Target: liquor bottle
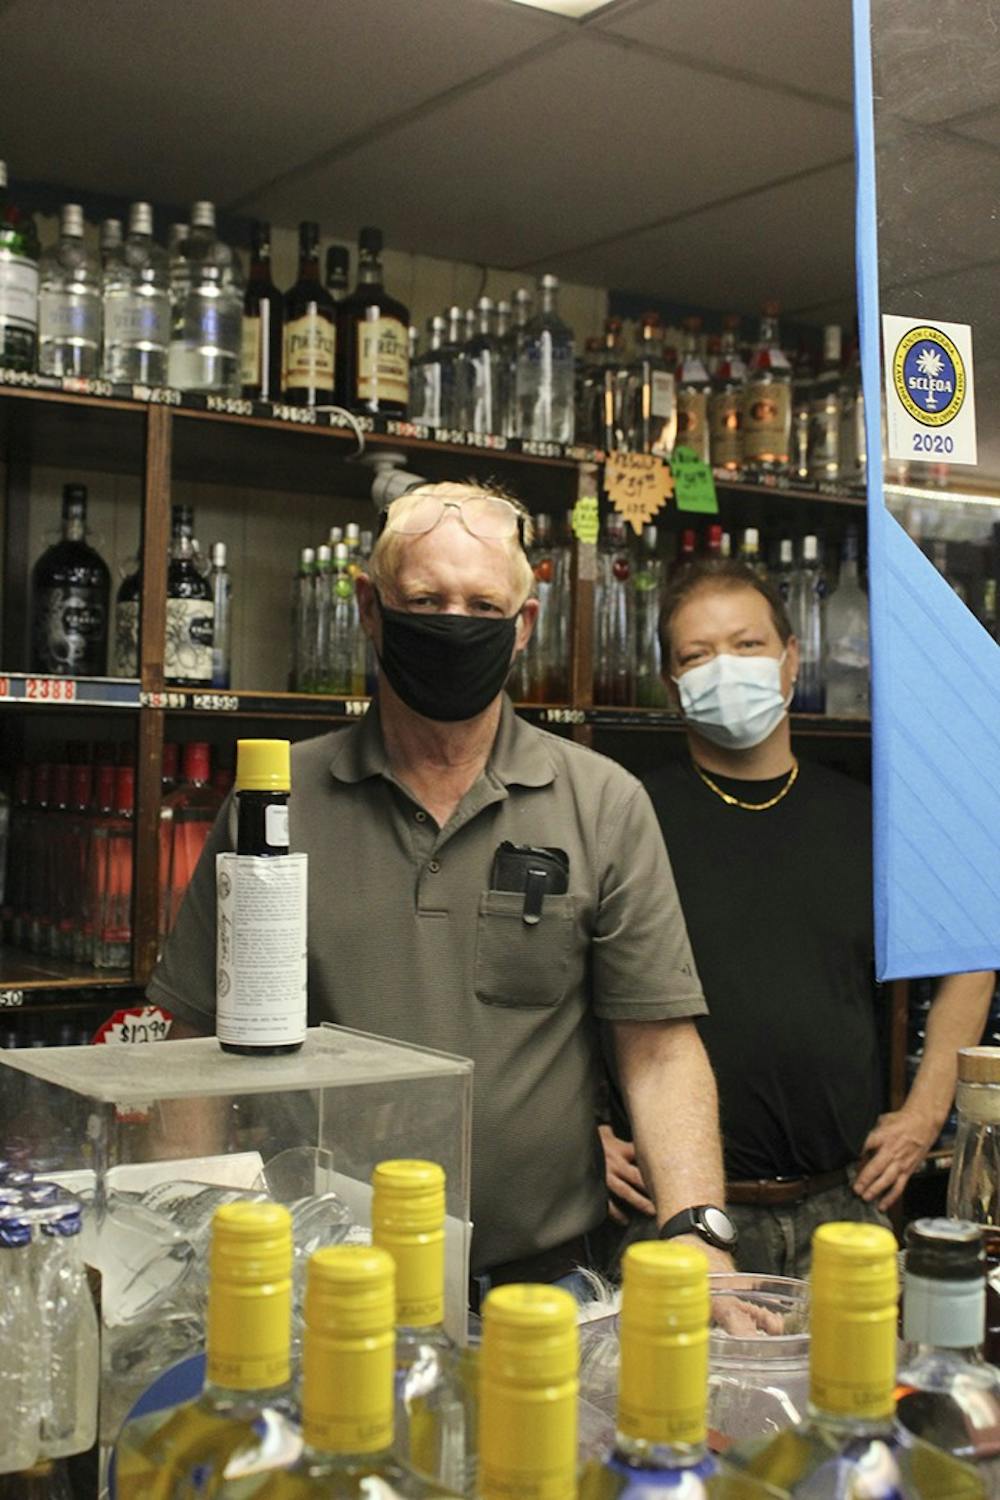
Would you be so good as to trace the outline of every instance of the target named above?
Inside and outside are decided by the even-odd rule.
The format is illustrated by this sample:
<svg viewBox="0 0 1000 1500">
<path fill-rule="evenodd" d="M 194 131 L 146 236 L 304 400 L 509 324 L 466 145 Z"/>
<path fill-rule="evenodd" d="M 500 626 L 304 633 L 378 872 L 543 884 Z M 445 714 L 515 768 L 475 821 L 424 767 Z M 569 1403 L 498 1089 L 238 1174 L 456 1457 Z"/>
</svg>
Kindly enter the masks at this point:
<svg viewBox="0 0 1000 1500">
<path fill-rule="evenodd" d="M 630 1246 L 624 1255 L 620 1323 L 620 1363 L 615 1440 L 606 1458 L 587 1462 L 580 1478 L 580 1500 L 613 1500 L 619 1496 L 638 1497 L 663 1490 L 709 1497 L 740 1495 L 752 1500 L 755 1490 L 763 1500 L 770 1492 L 733 1471 L 707 1448 L 707 1413 L 709 1350 L 709 1284 L 707 1256 L 696 1247 L 654 1241 Z"/>
<path fill-rule="evenodd" d="M 62 493 L 62 539 L 46 550 L 37 561 L 32 572 L 32 671 L 69 676 L 100 676 L 106 671 L 110 574 L 104 561 L 86 539 L 87 489 L 80 484 L 67 484 Z"/>
<path fill-rule="evenodd" d="M 208 577 L 213 609 L 212 634 L 212 667 L 211 684 L 214 689 L 229 689 L 231 673 L 231 576 L 226 566 L 227 556 L 226 544 L 220 542 L 213 544 L 211 551 L 211 569 Z"/>
<path fill-rule="evenodd" d="M 684 528 L 680 535 L 677 552 L 670 569 L 670 579 L 674 580 L 695 564 L 697 538 L 694 528 Z"/>
<path fill-rule="evenodd" d="M 733 1466 L 766 1483 L 776 1483 L 787 1495 L 820 1497 L 868 1493 L 935 1500 L 983 1500 L 985 1487 L 974 1470 L 912 1435 L 895 1417 L 894 1400 L 898 1280 L 896 1239 L 888 1229 L 869 1224 L 825 1223 L 814 1232 L 810 1308 L 810 1415 L 800 1425 L 729 1450 L 726 1457 Z"/>
<path fill-rule="evenodd" d="M 44 943 L 46 952 L 53 957 L 63 956 L 63 922 L 68 919 L 71 896 L 68 881 L 70 862 L 69 842 L 70 824 L 70 765 L 61 763 L 54 766 L 52 775 L 45 857 L 47 866 L 45 882 L 46 893 L 45 930 Z"/>
<path fill-rule="evenodd" d="M 567 595 L 569 558 L 567 548 L 556 545 L 551 515 L 539 512 L 534 519 L 534 536 L 527 550 L 535 578 L 535 594 L 540 606 L 535 626 L 526 648 L 515 661 L 515 682 L 512 689 L 520 701 L 539 703 L 561 703 L 568 697 L 567 662 L 565 633 L 568 601 Z"/>
<path fill-rule="evenodd" d="M 216 1033 L 222 1051 L 256 1057 L 296 1052 L 302 1047 L 306 1033 L 307 950 L 306 931 L 308 856 L 291 853 L 289 844 L 290 746 L 288 740 L 238 740 L 235 788 L 236 852 L 219 856 L 217 876 L 218 967 Z"/>
<path fill-rule="evenodd" d="M 426 1161 L 392 1160 L 379 1163 L 372 1176 L 372 1244 L 391 1255 L 395 1266 L 395 1324 L 396 1453 L 416 1471 L 460 1493 L 472 1493 L 475 1476 L 476 1413 L 472 1387 L 461 1351 L 445 1332 L 445 1174 L 438 1164 Z"/>
<path fill-rule="evenodd" d="M 315 649 L 316 641 L 315 614 L 316 552 L 312 547 L 301 549 L 299 568 L 294 581 L 292 608 L 292 668 L 290 676 L 290 685 L 294 691 L 305 693 L 315 691 Z"/>
<path fill-rule="evenodd" d="M 222 803 L 222 798 L 211 784 L 210 747 L 202 741 L 184 744 L 181 783 L 164 796 L 161 803 L 159 827 L 159 943 L 161 948 L 175 925 L 184 896 Z"/>
<path fill-rule="evenodd" d="M 578 1375 L 577 1305 L 568 1292 L 556 1286 L 511 1284 L 494 1288 L 484 1301 L 479 1383 L 478 1493 L 482 1500 L 512 1500 L 513 1496 L 543 1497 L 547 1500 L 573 1500 L 577 1493 Z"/>
<path fill-rule="evenodd" d="M 981 1046 L 959 1049 L 956 1100 L 958 1123 L 947 1190 L 947 1212 L 949 1217 L 976 1222 L 983 1237 L 987 1270 L 984 1354 L 994 1366 L 1000 1358 L 1000 1176 L 996 1122 L 1000 1114 L 1000 1046 Z"/>
<path fill-rule="evenodd" d="M 767 569 L 760 550 L 760 538 L 758 528 L 749 527 L 744 529 L 741 535 L 738 552 L 739 561 L 761 577 L 767 577 Z"/>
<path fill-rule="evenodd" d="M 349 277 L 350 253 L 347 246 L 337 244 L 328 246 L 325 263 L 325 287 L 336 305 L 342 302 L 349 293 Z"/>
<path fill-rule="evenodd" d="M 441 381 L 441 425 L 446 428 L 456 428 L 464 432 L 468 414 L 465 398 L 468 386 L 465 370 L 465 353 L 462 310 L 455 304 L 448 308 L 446 337 L 440 352 L 442 366 Z"/>
<path fill-rule="evenodd" d="M 284 296 L 284 334 L 283 395 L 288 402 L 305 406 L 328 405 L 334 401 L 337 331 L 337 315 L 334 300 L 320 281 L 319 242 L 319 224 L 304 220 L 299 226 L 299 278 Z"/>
<path fill-rule="evenodd" d="M 38 364 L 40 373 L 53 376 L 88 378 L 98 375 L 101 343 L 101 277 L 99 263 L 84 245 L 84 215 L 80 205 L 66 204 L 60 212 L 60 235 L 57 244 L 42 256 L 39 272 L 39 345 Z"/>
<path fill-rule="evenodd" d="M 864 397 L 861 380 L 860 354 L 858 341 L 855 337 L 844 372 L 839 392 L 840 410 L 840 434 L 839 443 L 840 477 L 843 484 L 851 486 L 864 486 L 867 475 L 867 439 L 866 435 Z"/>
<path fill-rule="evenodd" d="M 492 299 L 484 296 L 477 301 L 475 332 L 464 348 L 463 372 L 466 384 L 464 399 L 465 421 L 463 425 L 467 432 L 478 435 L 494 434 L 500 432 L 499 383 L 500 348 L 498 340 L 493 330 L 494 306 Z"/>
<path fill-rule="evenodd" d="M 825 710 L 828 715 L 847 718 L 870 718 L 870 663 L 868 601 L 859 583 L 858 537 L 856 527 L 849 526 L 846 533 L 838 586 L 827 598 L 825 625 Z"/>
<path fill-rule="evenodd" d="M 993 578 L 988 578 L 983 581 L 982 602 L 982 607 L 979 619 L 992 639 L 1000 641 L 1000 619 L 998 619 L 998 589 L 997 580 Z"/>
<path fill-rule="evenodd" d="M 408 309 L 384 290 L 381 256 L 383 240 L 380 228 L 362 228 L 359 238 L 358 287 L 338 305 L 336 390 L 340 401 L 350 410 L 398 418 L 406 416 L 409 387 L 407 330 L 410 322 Z"/>
<path fill-rule="evenodd" d="M 316 551 L 316 565 L 314 579 L 314 602 L 313 619 L 315 634 L 312 651 L 313 673 L 313 691 L 320 693 L 330 693 L 331 638 L 333 606 L 332 589 L 333 564 L 332 549 L 329 545 L 320 545 Z"/>
<path fill-rule="evenodd" d="M 137 1500 L 154 1495 L 219 1494 L 231 1460 L 235 1471 L 260 1478 L 261 1470 L 291 1462 L 302 1447 L 291 1419 L 290 1350 L 292 1291 L 292 1236 L 289 1210 L 271 1202 L 231 1202 L 217 1209 L 213 1220 L 206 1329 L 206 1368 L 204 1389 L 194 1400 L 126 1421 L 116 1444 L 116 1483 L 119 1500 Z"/>
<path fill-rule="evenodd" d="M 791 409 L 791 368 L 780 346 L 778 324 L 778 305 L 769 302 L 764 308 L 758 341 L 751 358 L 744 396 L 743 434 L 745 467 L 752 473 L 787 473 L 790 463 Z"/>
<path fill-rule="evenodd" d="M 517 368 L 525 331 L 532 317 L 533 299 L 529 289 L 519 287 L 514 293 L 511 325 L 501 344 L 501 358 L 504 366 L 507 401 L 504 436 L 517 438 L 521 436 L 521 415 L 517 397 Z"/>
<path fill-rule="evenodd" d="M 115 607 L 115 640 L 114 645 L 115 671 L 118 676 L 134 678 L 139 676 L 139 639 L 141 583 L 141 571 L 137 562 L 123 579 L 118 590 Z"/>
<path fill-rule="evenodd" d="M 412 393 L 410 417 L 415 422 L 434 427 L 454 425 L 455 401 L 454 383 L 455 361 L 446 345 L 447 322 L 443 317 L 435 316 L 428 319 L 428 348 L 418 356 L 411 367 L 411 389 Z"/>
<path fill-rule="evenodd" d="M 213 605 L 211 588 L 196 563 L 193 545 L 193 512 L 190 507 L 175 505 L 172 509 L 172 543 L 167 578 L 165 682 L 180 686 L 204 687 L 212 683 Z"/>
<path fill-rule="evenodd" d="M 718 364 L 712 378 L 712 388 L 709 398 L 710 457 L 713 467 L 737 476 L 743 469 L 743 408 L 747 369 L 738 348 L 740 315 L 729 315 L 724 321 Z"/>
<path fill-rule="evenodd" d="M 166 382 L 171 320 L 167 255 L 153 241 L 153 213 L 149 203 L 136 203 L 131 206 L 128 239 L 104 258 L 102 279 L 104 331 L 102 376 L 111 381 L 162 385 Z"/>
<path fill-rule="evenodd" d="M 773 581 L 787 607 L 791 595 L 792 581 L 795 569 L 794 556 L 794 541 L 789 538 L 783 538 L 779 545 L 779 558 L 778 565 L 774 573 Z"/>
<path fill-rule="evenodd" d="M 68 841 L 68 886 L 73 895 L 70 917 L 68 956 L 78 963 L 91 963 L 93 958 L 94 914 L 89 904 L 90 882 L 90 854 L 91 834 L 94 818 L 94 789 L 93 769 L 88 763 L 72 767 L 70 794 L 70 821 Z"/>
<path fill-rule="evenodd" d="M 282 391 L 283 330 L 283 297 L 273 283 L 271 272 L 271 244 L 270 223 L 256 219 L 251 226 L 251 259 L 243 305 L 241 353 L 241 389 L 244 398 L 268 401 L 280 400 Z"/>
<path fill-rule="evenodd" d="M 17 205 L 9 191 L 7 164 L 0 160 L 0 367 L 21 371 L 34 372 L 37 355 L 39 274 L 39 243 L 34 219 Z"/>
<path fill-rule="evenodd" d="M 168 365 L 169 383 L 182 391 L 240 395 L 243 293 L 243 277 L 239 259 L 232 249 L 217 237 L 215 209 L 211 202 L 202 201 L 192 204 L 190 234 L 178 247 L 171 266 L 172 329 Z"/>
<path fill-rule="evenodd" d="M 588 337 L 585 341 L 583 355 L 576 361 L 575 376 L 575 434 L 579 442 L 598 445 L 600 436 L 603 380 L 602 355 L 603 344 L 600 338 Z"/>
<path fill-rule="evenodd" d="M 37 1460 L 41 1394 L 36 1363 L 41 1333 L 37 1293 L 33 1277 L 34 1263 L 31 1224 L 24 1218 L 11 1215 L 0 1220 L 0 1272 L 4 1293 L 0 1313 L 0 1387 L 4 1394 L 3 1418 L 0 1422 L 0 1473 L 26 1469 Z"/>
<path fill-rule="evenodd" d="M 558 315 L 558 277 L 546 275 L 541 278 L 541 309 L 527 324 L 523 333 L 516 367 L 516 403 L 519 414 L 520 437 L 524 440 L 572 444 L 574 436 L 574 344 L 572 331 Z"/>
<path fill-rule="evenodd" d="M 903 1308 L 903 1337 L 909 1349 L 897 1377 L 897 1419 L 909 1432 L 975 1466 L 991 1496 L 1000 1489 L 1000 1371 L 984 1361 L 982 1350 L 985 1316 L 985 1256 L 979 1226 L 968 1221 L 923 1218 L 907 1226 Z"/>
<path fill-rule="evenodd" d="M 840 450 L 840 392 L 842 380 L 842 341 L 840 325 L 833 324 L 825 326 L 823 362 L 812 389 L 809 452 L 809 477 L 815 482 L 832 482 L 838 479 L 841 471 Z"/>
<path fill-rule="evenodd" d="M 714 523 L 708 526 L 705 548 L 705 558 L 710 561 L 721 561 L 725 557 L 729 556 L 728 544 L 729 538 L 721 525 Z"/>
<path fill-rule="evenodd" d="M 603 347 L 600 354 L 599 423 L 596 440 L 605 452 L 618 451 L 627 447 L 627 393 L 628 371 L 625 363 L 622 342 L 622 321 L 616 317 L 605 320 Z"/>
<path fill-rule="evenodd" d="M 22 927 L 24 944 L 34 953 L 47 952 L 48 874 L 47 850 L 48 846 L 48 826 L 53 768 L 47 761 L 35 765 L 32 776 L 32 796 L 27 837 L 27 898 Z"/>
<path fill-rule="evenodd" d="M 348 545 L 342 541 L 333 548 L 333 567 L 330 582 L 330 630 L 328 664 L 325 691 L 342 696 L 358 696 L 364 693 L 363 643 Z"/>
<path fill-rule="evenodd" d="M 635 597 L 625 520 L 614 511 L 606 516 L 604 533 L 598 551 L 598 577 L 595 592 L 595 702 L 611 706 L 628 706 L 634 702 L 635 621 Z"/>
<path fill-rule="evenodd" d="M 677 426 L 676 445 L 691 449 L 705 464 L 711 461 L 708 405 L 711 382 L 698 350 L 702 323 L 699 317 L 684 318 L 685 342 L 683 356 L 676 373 L 677 395 Z"/>
<path fill-rule="evenodd" d="M 130 967 L 132 952 L 132 921 L 135 770 L 130 766 L 118 766 L 115 775 L 114 811 L 110 816 L 101 818 L 93 825 L 92 874 L 94 882 L 94 948 L 93 961 L 95 968 L 122 970 Z"/>
<path fill-rule="evenodd" d="M 791 580 L 789 599 L 789 614 L 799 649 L 799 669 L 792 706 L 794 712 L 823 714 L 825 701 L 824 678 L 824 664 L 826 633 L 826 583 L 820 562 L 818 540 L 814 534 L 803 538 L 801 563 Z"/>
<path fill-rule="evenodd" d="M 791 446 L 790 472 L 796 481 L 805 484 L 810 478 L 810 447 L 815 370 L 811 355 L 804 344 L 800 343 L 792 372 L 791 393 Z"/>
<path fill-rule="evenodd" d="M 662 671 L 659 625 L 664 579 L 663 563 L 659 553 L 659 531 L 656 525 L 646 525 L 643 530 L 635 579 L 636 649 L 635 686 L 635 702 L 642 707 L 665 707 L 668 701 Z"/>
<path fill-rule="evenodd" d="M 99 236 L 99 246 L 102 277 L 106 277 L 110 267 L 124 260 L 124 236 L 122 220 L 111 217 L 101 221 Z"/>
</svg>

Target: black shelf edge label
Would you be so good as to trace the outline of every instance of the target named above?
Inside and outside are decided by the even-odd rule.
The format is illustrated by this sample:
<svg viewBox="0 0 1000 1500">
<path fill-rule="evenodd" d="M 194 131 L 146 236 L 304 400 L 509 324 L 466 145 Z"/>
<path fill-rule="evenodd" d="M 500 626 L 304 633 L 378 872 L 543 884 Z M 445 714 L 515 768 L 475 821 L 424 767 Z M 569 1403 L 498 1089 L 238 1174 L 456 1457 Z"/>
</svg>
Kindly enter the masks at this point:
<svg viewBox="0 0 1000 1500">
<path fill-rule="evenodd" d="M 128 709 L 138 708 L 140 704 L 140 684 L 132 679 L 81 678 L 32 674 L 11 673 L 0 675 L 0 704 L 14 702 L 52 706 L 75 705 L 83 707 L 112 707 Z"/>
</svg>

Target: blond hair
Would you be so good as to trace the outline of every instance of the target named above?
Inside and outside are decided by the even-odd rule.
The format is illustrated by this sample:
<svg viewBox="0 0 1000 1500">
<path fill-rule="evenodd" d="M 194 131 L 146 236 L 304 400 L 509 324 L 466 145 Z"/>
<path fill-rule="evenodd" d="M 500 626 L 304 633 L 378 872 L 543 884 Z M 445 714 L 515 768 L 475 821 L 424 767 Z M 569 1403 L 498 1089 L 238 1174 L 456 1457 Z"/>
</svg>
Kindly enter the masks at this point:
<svg viewBox="0 0 1000 1500">
<path fill-rule="evenodd" d="M 482 496 L 507 500 L 523 519 L 524 545 L 530 544 L 534 532 L 530 514 L 522 502 L 500 489 L 477 483 L 445 482 L 421 485 L 392 502 L 393 506 L 405 506 L 408 501 L 429 496 L 437 496 L 443 500 L 460 501 Z M 376 588 L 381 592 L 394 588 L 405 546 L 414 538 L 386 527 L 378 538 L 369 560 L 368 574 Z M 519 608 L 534 593 L 536 577 L 516 531 L 511 537 L 499 539 L 510 560 L 512 581 Z"/>
</svg>

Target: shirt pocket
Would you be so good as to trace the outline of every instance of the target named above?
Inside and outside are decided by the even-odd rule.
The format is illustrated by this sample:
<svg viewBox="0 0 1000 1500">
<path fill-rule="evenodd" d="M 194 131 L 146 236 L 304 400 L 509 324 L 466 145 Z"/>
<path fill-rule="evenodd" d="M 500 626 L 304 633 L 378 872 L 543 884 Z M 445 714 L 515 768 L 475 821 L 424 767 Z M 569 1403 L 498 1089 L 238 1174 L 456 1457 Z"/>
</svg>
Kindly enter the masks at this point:
<svg viewBox="0 0 1000 1500">
<path fill-rule="evenodd" d="M 549 1008 L 563 1001 L 569 982 L 575 930 L 575 900 L 571 894 L 545 895 L 541 919 L 536 925 L 523 922 L 524 893 L 487 890 L 480 897 L 476 946 L 475 993 L 481 1003 L 511 1008 Z"/>
</svg>

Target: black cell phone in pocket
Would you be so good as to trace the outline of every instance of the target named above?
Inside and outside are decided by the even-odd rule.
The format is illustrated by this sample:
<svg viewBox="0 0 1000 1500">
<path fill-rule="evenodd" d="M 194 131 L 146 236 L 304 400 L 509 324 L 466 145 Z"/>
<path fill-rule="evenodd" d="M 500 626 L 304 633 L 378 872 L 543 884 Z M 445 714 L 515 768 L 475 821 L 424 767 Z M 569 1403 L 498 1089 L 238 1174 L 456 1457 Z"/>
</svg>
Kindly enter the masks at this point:
<svg viewBox="0 0 1000 1500">
<path fill-rule="evenodd" d="M 536 925 L 541 919 L 545 895 L 565 894 L 568 890 L 569 874 L 569 859 L 564 849 L 516 844 L 504 840 L 495 851 L 491 875 L 490 889 L 499 891 L 524 892 L 525 897 L 522 918 L 526 925 Z"/>
</svg>

